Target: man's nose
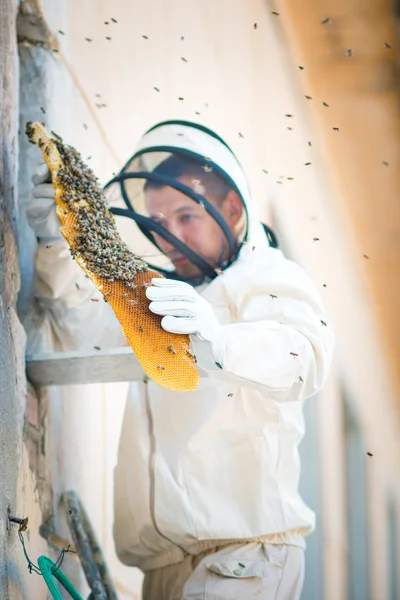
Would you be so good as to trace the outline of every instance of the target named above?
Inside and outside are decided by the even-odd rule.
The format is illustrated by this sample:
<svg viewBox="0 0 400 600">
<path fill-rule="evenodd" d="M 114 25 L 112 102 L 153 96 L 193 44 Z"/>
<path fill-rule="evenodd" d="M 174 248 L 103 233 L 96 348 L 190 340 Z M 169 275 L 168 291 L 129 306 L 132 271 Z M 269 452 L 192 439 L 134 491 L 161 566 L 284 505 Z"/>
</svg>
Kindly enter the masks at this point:
<svg viewBox="0 0 400 600">
<path fill-rule="evenodd" d="M 178 239 L 181 241 L 184 241 L 181 229 L 178 225 L 170 224 L 166 224 L 168 225 L 164 225 L 164 228 Z M 175 247 L 166 240 L 160 236 L 160 240 L 162 244 L 163 249 L 168 247 L 170 249 Z"/>
</svg>

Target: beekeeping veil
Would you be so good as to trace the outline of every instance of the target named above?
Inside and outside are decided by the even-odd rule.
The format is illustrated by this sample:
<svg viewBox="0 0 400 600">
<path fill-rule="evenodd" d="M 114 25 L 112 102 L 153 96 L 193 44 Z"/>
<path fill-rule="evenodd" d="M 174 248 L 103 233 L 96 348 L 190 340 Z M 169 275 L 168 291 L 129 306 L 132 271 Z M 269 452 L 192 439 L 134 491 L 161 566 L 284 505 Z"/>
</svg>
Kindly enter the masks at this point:
<svg viewBox="0 0 400 600">
<path fill-rule="evenodd" d="M 106 195 L 112 211 L 116 217 L 123 216 L 133 219 L 135 231 L 117 222 L 123 237 L 134 253 L 143 258 L 153 268 L 170 278 L 177 277 L 171 262 L 161 251 L 153 234 L 160 236 L 176 249 L 178 253 L 189 259 L 201 272 L 202 276 L 188 282 L 198 286 L 203 281 L 213 279 L 219 271 L 228 267 L 237 257 L 243 244 L 248 242 L 251 229 L 251 221 L 249 217 L 250 193 L 244 173 L 237 159 L 226 143 L 212 131 L 198 124 L 185 121 L 175 120 L 160 123 L 148 130 L 140 140 L 135 153 L 118 174 L 105 187 Z M 157 220 L 151 217 L 146 207 L 145 194 L 149 187 L 162 187 L 168 186 L 182 193 L 192 201 L 200 204 L 222 229 L 224 243 L 222 248 L 220 264 L 215 265 L 210 264 L 170 232 Z M 242 217 L 233 234 L 220 212 L 207 198 L 207 181 L 212 177 L 217 179 L 225 195 L 231 190 L 235 191 L 243 202 L 244 209 Z M 186 173 L 192 174 L 197 169 L 200 175 L 192 178 L 192 188 L 177 179 Z M 266 228 L 267 235 L 274 235 Z"/>
</svg>

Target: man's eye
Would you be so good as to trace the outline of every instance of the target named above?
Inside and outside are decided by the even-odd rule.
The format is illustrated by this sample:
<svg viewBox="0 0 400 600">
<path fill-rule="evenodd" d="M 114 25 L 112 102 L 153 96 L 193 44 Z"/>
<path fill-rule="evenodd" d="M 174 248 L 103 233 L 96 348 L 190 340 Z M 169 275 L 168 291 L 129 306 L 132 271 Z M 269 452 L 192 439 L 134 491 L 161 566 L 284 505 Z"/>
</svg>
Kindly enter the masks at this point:
<svg viewBox="0 0 400 600">
<path fill-rule="evenodd" d="M 184 222 L 188 222 L 194 218 L 194 216 L 190 214 L 186 214 L 188 215 L 183 215 L 181 216 L 181 220 Z"/>
</svg>

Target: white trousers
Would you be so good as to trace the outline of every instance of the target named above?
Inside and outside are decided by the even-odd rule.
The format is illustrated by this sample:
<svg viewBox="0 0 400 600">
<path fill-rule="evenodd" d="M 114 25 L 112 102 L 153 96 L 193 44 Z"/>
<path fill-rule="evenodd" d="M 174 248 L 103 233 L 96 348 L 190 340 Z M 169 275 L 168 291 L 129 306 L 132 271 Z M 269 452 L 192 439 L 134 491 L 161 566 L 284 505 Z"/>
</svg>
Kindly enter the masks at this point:
<svg viewBox="0 0 400 600">
<path fill-rule="evenodd" d="M 254 598 L 261 600 L 300 600 L 304 577 L 304 551 L 301 547 L 286 545 L 273 545 L 260 542 L 234 544 L 206 551 L 199 555 L 186 557 L 182 562 L 147 572 L 145 576 L 142 600 L 250 600 Z"/>
</svg>

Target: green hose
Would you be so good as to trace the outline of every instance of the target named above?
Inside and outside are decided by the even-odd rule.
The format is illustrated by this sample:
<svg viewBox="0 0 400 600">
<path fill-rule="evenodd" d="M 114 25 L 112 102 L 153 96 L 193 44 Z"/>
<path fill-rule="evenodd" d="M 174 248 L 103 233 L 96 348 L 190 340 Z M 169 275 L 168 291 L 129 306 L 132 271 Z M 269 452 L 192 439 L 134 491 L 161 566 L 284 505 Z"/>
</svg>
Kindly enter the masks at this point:
<svg viewBox="0 0 400 600">
<path fill-rule="evenodd" d="M 43 555 L 38 558 L 38 564 L 42 575 L 52 596 L 56 600 L 63 600 L 62 595 L 61 595 L 55 582 L 55 578 L 70 595 L 73 600 L 83 600 L 82 597 L 60 569 L 51 559 Z"/>
</svg>

